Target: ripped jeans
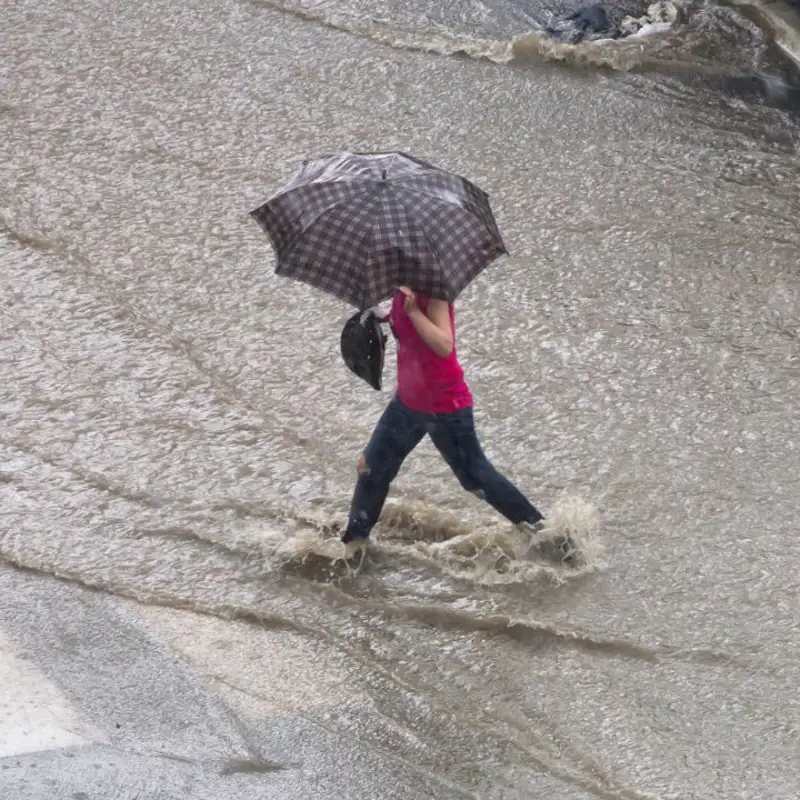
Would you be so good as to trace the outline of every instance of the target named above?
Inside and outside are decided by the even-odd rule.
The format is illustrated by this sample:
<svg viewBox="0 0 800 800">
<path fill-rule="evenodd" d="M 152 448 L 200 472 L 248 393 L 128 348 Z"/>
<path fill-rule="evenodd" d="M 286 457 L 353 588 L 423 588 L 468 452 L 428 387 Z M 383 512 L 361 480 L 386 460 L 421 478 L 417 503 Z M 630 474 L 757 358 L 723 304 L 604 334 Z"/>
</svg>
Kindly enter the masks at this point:
<svg viewBox="0 0 800 800">
<path fill-rule="evenodd" d="M 476 434 L 472 408 L 468 407 L 449 413 L 425 414 L 411 410 L 394 397 L 384 411 L 364 452 L 365 469 L 360 472 L 352 500 L 347 528 L 341 540 L 345 542 L 368 537 L 379 517 L 391 485 L 405 459 L 427 434 L 452 470 L 464 489 L 476 494 L 513 523 L 527 522 L 536 523 L 544 517 L 515 486 L 495 469 L 482 450 Z"/>
</svg>

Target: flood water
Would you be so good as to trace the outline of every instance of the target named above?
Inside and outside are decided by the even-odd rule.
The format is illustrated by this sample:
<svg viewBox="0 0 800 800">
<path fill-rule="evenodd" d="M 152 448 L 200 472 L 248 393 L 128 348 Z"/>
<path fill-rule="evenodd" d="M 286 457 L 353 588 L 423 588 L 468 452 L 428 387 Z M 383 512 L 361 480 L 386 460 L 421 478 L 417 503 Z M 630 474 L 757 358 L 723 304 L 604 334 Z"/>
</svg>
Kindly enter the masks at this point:
<svg viewBox="0 0 800 800">
<path fill-rule="evenodd" d="M 542 20 L 543 6 L 465 3 L 456 14 L 430 0 L 396 3 L 122 2 L 55 4 L 15 0 L 3 8 L 0 123 L 0 452 L 2 456 L 0 555 L 6 562 L 150 605 L 194 610 L 292 632 L 306 649 L 335 659 L 354 684 L 340 704 L 307 712 L 441 781 L 441 797 L 676 798 L 797 798 L 800 788 L 800 542 L 796 530 L 800 507 L 800 121 L 790 104 L 791 72 L 758 29 L 729 10 L 708 8 L 665 39 L 616 49 L 639 53 L 641 70 L 620 71 L 616 54 L 593 68 L 579 50 L 556 52 L 523 36 Z M 462 490 L 428 441 L 405 464 L 366 562 L 356 575 L 331 559 L 352 492 L 357 457 L 392 391 L 391 353 L 381 394 L 349 374 L 339 355 L 339 331 L 351 308 L 275 275 L 268 241 L 247 214 L 285 181 L 302 158 L 323 152 L 399 148 L 466 175 L 489 192 L 510 256 L 489 267 L 458 301 L 458 347 L 475 399 L 477 428 L 488 455 L 545 512 L 579 520 L 591 534 L 580 569 L 563 570 L 515 557 L 513 534 L 500 517 Z"/>
</svg>

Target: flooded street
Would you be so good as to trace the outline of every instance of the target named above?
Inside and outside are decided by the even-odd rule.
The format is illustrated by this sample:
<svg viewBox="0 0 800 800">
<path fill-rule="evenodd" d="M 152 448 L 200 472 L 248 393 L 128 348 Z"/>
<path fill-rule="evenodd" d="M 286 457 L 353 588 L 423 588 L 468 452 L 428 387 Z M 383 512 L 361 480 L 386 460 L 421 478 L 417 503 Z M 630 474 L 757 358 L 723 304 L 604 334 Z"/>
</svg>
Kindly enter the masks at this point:
<svg viewBox="0 0 800 800">
<path fill-rule="evenodd" d="M 53 5 L 11 0 L 0 33 L 0 555 L 0 653 L 17 653 L 7 676 L 46 656 L 50 679 L 91 720 L 58 724 L 80 734 L 51 742 L 53 748 L 103 741 L 118 754 L 160 752 L 140 797 L 292 797 L 667 800 L 796 799 L 800 791 L 800 538 L 800 269 L 800 120 L 772 94 L 734 91 L 779 62 L 771 47 L 702 21 L 704 55 L 660 60 L 665 68 L 624 72 L 535 57 L 513 58 L 510 43 L 536 15 L 530 5 L 465 6 L 454 19 L 432 3 L 298 5 L 191 0 L 172 6 L 151 0 Z M 274 274 L 269 243 L 247 214 L 284 183 L 301 159 L 323 152 L 398 148 L 465 175 L 488 191 L 510 256 L 489 267 L 458 300 L 458 350 L 476 401 L 477 428 L 488 455 L 541 509 L 598 521 L 581 569 L 562 571 L 515 557 L 505 521 L 461 488 L 429 441 L 402 468 L 367 561 L 355 576 L 330 558 L 354 488 L 356 460 L 392 391 L 394 348 L 389 349 L 383 392 L 374 392 L 345 369 L 338 336 L 351 308 Z M 80 783 L 38 789 L 20 752 L 0 743 L 0 796 L 103 800 Z M 170 671 L 183 664 L 221 705 L 201 726 L 176 721 L 196 700 Z M 156 784 L 151 775 L 179 763 L 211 774 L 208 784 Z M 150 703 L 165 704 L 161 726 L 119 727 L 116 719 Z M 661 59 L 657 44 L 639 51 Z"/>
</svg>

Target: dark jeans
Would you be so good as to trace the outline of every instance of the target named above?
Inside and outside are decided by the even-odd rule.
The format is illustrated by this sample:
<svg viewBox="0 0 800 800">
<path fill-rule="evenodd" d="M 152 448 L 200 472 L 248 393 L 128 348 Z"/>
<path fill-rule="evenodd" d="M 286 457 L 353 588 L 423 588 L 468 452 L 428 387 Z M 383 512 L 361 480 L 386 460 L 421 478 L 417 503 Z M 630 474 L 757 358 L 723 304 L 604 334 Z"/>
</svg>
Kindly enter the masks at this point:
<svg viewBox="0 0 800 800">
<path fill-rule="evenodd" d="M 343 541 L 367 537 L 378 519 L 393 481 L 406 457 L 427 434 L 466 490 L 475 493 L 513 523 L 528 522 L 535 523 L 543 518 L 539 512 L 515 486 L 495 469 L 481 449 L 475 429 L 472 408 L 464 408 L 454 412 L 431 415 L 413 411 L 394 398 L 385 409 L 364 452 L 367 471 L 359 475 L 351 505 L 347 529 L 342 537 Z"/>
</svg>

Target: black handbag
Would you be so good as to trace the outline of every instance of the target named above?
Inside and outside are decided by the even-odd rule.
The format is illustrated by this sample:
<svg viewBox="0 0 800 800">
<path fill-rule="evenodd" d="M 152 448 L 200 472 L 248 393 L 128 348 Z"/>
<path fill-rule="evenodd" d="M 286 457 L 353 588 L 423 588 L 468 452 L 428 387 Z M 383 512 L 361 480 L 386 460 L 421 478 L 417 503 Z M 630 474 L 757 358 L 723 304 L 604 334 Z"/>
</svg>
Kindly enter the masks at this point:
<svg viewBox="0 0 800 800">
<path fill-rule="evenodd" d="M 381 390 L 382 375 L 387 337 L 372 310 L 358 312 L 346 321 L 340 337 L 341 354 L 347 367 L 376 390 Z"/>
</svg>

